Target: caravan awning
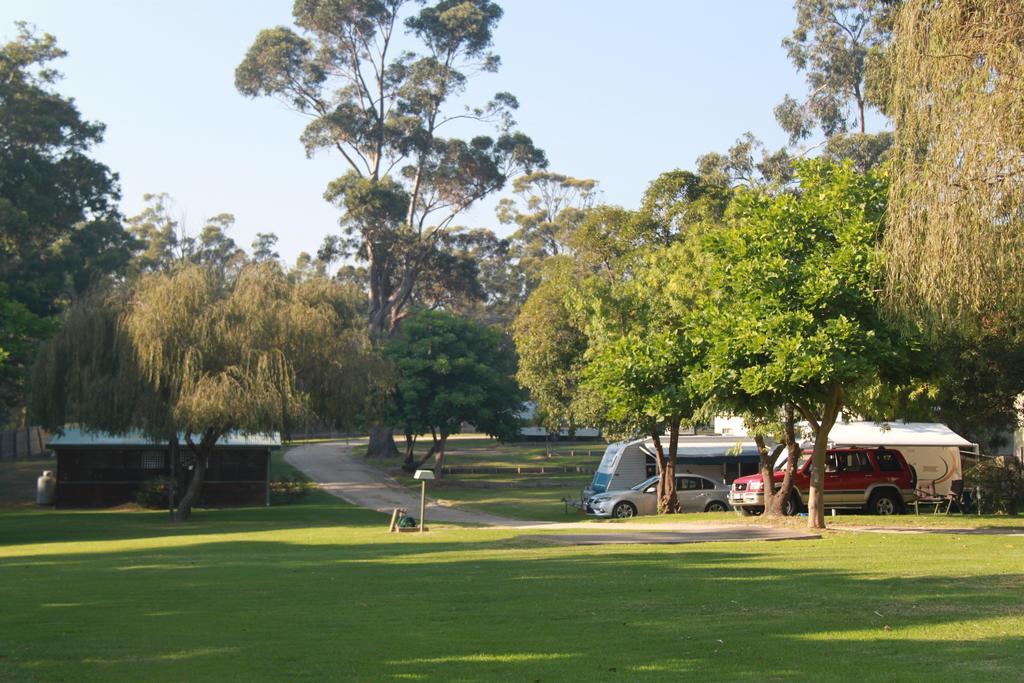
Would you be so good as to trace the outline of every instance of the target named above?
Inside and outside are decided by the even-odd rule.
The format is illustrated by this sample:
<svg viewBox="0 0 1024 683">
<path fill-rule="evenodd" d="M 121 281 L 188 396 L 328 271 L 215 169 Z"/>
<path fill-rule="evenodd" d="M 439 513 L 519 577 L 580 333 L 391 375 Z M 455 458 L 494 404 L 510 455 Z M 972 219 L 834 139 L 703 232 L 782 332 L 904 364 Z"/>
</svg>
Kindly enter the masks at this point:
<svg viewBox="0 0 1024 683">
<path fill-rule="evenodd" d="M 937 423 L 925 423 L 896 421 L 883 423 L 876 423 L 869 420 L 845 423 L 838 422 L 832 429 L 829 436 L 829 443 L 835 447 L 848 446 L 870 447 L 875 446 L 954 446 L 960 448 L 972 448 L 973 444 L 944 425 Z"/>
</svg>

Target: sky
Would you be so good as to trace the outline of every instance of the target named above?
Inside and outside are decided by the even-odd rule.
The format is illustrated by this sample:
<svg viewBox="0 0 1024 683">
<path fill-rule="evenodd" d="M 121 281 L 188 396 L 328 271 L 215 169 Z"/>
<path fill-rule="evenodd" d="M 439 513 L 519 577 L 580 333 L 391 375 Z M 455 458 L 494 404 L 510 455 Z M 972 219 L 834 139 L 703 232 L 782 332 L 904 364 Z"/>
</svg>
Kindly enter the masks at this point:
<svg viewBox="0 0 1024 683">
<path fill-rule="evenodd" d="M 308 160 L 298 139 L 306 120 L 275 100 L 245 98 L 234 89 L 234 70 L 261 29 L 291 23 L 291 3 L 285 0 L 4 0 L 0 5 L 0 40 L 13 38 L 17 19 L 54 35 L 69 55 L 55 65 L 64 75 L 58 92 L 74 98 L 84 118 L 106 124 L 105 141 L 93 154 L 120 175 L 123 213 L 130 216 L 142 210 L 144 193 L 168 192 L 189 233 L 198 233 L 205 219 L 224 211 L 236 215 L 232 238 L 247 249 L 258 231 L 278 234 L 280 256 L 292 263 L 301 251 L 314 253 L 325 235 L 337 231 L 338 211 L 321 198 L 328 182 L 345 171 L 341 158 L 324 153 Z M 599 0 L 503 0 L 504 15 L 493 40 L 502 61 L 500 73 L 479 76 L 469 84 L 469 98 L 483 103 L 496 91 L 510 91 L 519 98 L 518 126 L 546 151 L 552 171 L 599 180 L 603 201 L 635 209 L 647 184 L 665 170 L 693 169 L 697 157 L 709 151 L 724 151 L 747 130 L 775 149 L 786 142 L 771 113 L 786 92 L 798 97 L 806 91 L 803 79 L 789 62 L 780 42 L 794 27 L 792 0 L 638 0 L 628 3 Z M 459 223 L 509 234 L 494 216 L 495 197 L 471 209 Z"/>
</svg>

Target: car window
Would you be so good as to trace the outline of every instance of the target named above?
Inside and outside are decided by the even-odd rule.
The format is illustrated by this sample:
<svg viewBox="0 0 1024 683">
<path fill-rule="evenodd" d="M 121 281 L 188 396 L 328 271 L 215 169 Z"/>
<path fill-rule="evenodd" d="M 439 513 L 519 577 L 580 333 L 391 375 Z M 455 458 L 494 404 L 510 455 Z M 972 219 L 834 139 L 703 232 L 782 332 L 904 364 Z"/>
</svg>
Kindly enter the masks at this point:
<svg viewBox="0 0 1024 683">
<path fill-rule="evenodd" d="M 848 470 L 857 471 L 864 473 L 873 473 L 873 468 L 867 456 L 866 452 L 860 451 L 849 453 L 848 466 Z"/>
<path fill-rule="evenodd" d="M 715 483 L 710 480 L 701 478 L 700 481 L 703 489 L 707 490 L 708 489 L 715 489 Z"/>
<path fill-rule="evenodd" d="M 700 479 L 693 477 L 682 477 L 682 484 L 678 487 L 682 490 L 698 490 L 702 488 L 701 481 Z"/>
<path fill-rule="evenodd" d="M 825 465 L 825 472 L 830 473 L 837 473 L 839 470 L 839 461 L 837 453 L 833 452 L 827 453 Z"/>
<path fill-rule="evenodd" d="M 881 472 L 899 472 L 902 468 L 895 451 L 884 450 L 880 450 L 874 452 L 874 458 Z"/>
</svg>

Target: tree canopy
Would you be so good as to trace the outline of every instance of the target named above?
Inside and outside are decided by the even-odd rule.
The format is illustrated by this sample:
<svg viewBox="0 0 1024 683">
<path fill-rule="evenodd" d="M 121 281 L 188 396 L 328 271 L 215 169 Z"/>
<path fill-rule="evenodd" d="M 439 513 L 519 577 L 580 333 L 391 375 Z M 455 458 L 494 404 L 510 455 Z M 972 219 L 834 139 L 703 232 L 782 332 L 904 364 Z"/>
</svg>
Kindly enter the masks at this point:
<svg viewBox="0 0 1024 683">
<path fill-rule="evenodd" d="M 73 100 L 58 93 L 55 88 L 61 74 L 51 64 L 66 55 L 51 34 L 39 35 L 25 23 L 19 23 L 17 37 L 0 47 L 0 293 L 5 302 L 3 325 L 18 341 L 6 340 L 7 366 L 0 375 L 0 425 L 11 419 L 11 411 L 23 405 L 24 371 L 30 363 L 33 346 L 54 327 L 37 321 L 57 314 L 73 298 L 125 265 L 130 255 L 130 240 L 119 223 L 117 178 L 106 166 L 90 157 L 91 150 L 103 140 L 103 125 L 83 119 Z"/>
<path fill-rule="evenodd" d="M 168 273 L 153 273 L 107 295 L 86 298 L 68 312 L 62 332 L 43 347 L 35 373 L 34 413 L 42 424 L 55 428 L 74 421 L 88 428 L 118 432 L 140 427 L 158 439 L 175 440 L 180 432 L 195 457 L 195 469 L 178 507 L 176 518 L 186 519 L 200 494 L 209 454 L 227 432 L 286 432 L 311 415 L 326 423 L 353 424 L 363 414 L 362 403 L 378 369 L 356 303 L 340 284 L 324 281 L 293 284 L 275 263 L 250 264 L 231 280 L 210 266 L 186 265 Z"/>
<path fill-rule="evenodd" d="M 280 99 L 311 119 L 301 138 L 309 155 L 327 148 L 341 155 L 347 171 L 330 183 L 324 197 L 342 209 L 346 239 L 338 242 L 344 252 L 366 262 L 370 330 L 374 339 L 391 335 L 411 300 L 414 288 L 456 217 L 474 202 L 502 188 L 513 175 L 547 165 L 544 155 L 525 134 L 515 130 L 511 113 L 519 106 L 514 96 L 503 91 L 481 106 L 462 109 L 453 102 L 463 98 L 473 71 L 496 72 L 501 60 L 490 51 L 493 32 L 503 11 L 491 0 L 446 0 L 417 7 L 409 0 L 296 0 L 293 13 L 298 31 L 283 27 L 262 30 L 237 69 L 235 83 L 241 93 L 251 97 L 268 96 Z M 494 130 L 496 137 L 477 135 L 469 139 L 443 136 L 456 122 L 481 124 Z M 409 40 L 418 50 L 398 50 L 395 44 L 403 25 Z"/>
<path fill-rule="evenodd" d="M 408 317 L 397 334 L 385 347 L 385 354 L 394 364 L 397 376 L 393 420 L 402 427 L 410 442 L 417 434 L 432 433 L 433 444 L 424 461 L 432 454 L 435 458 L 434 468 L 436 476 L 441 477 L 446 443 L 449 436 L 460 431 L 462 423 L 471 423 L 479 432 L 509 440 L 517 435 L 520 422 L 518 417 L 524 398 L 514 378 L 516 362 L 514 348 L 506 336 L 496 329 L 440 311 L 421 310 Z M 411 464 L 411 449 L 406 454 Z"/>
<path fill-rule="evenodd" d="M 763 192 L 740 191 L 731 208 L 726 230 L 712 232 L 706 245 L 713 257 L 709 276 L 714 294 L 706 301 L 702 325 L 692 333 L 708 348 L 703 379 L 706 388 L 765 406 L 792 402 L 815 434 L 815 443 L 810 508 L 812 526 L 824 526 L 821 498 L 825 449 L 829 431 L 845 405 L 858 405 L 858 393 L 902 367 L 906 347 L 900 329 L 889 324 L 882 315 L 879 292 L 882 275 L 879 245 L 881 241 L 888 182 L 881 173 L 858 174 L 848 165 L 841 168 L 821 160 L 803 162 L 796 166 L 800 192 L 772 196 Z"/>
<path fill-rule="evenodd" d="M 991 332 L 1000 327 L 1017 326 L 1024 311 L 1024 158 L 1024 52 L 1024 7 L 1015 0 L 954 0 L 938 3 L 925 0 L 906 0 L 898 16 L 892 52 L 893 87 L 890 108 L 895 124 L 893 183 L 887 238 L 890 297 L 899 310 L 931 320 L 935 332 L 965 324 Z"/>
</svg>

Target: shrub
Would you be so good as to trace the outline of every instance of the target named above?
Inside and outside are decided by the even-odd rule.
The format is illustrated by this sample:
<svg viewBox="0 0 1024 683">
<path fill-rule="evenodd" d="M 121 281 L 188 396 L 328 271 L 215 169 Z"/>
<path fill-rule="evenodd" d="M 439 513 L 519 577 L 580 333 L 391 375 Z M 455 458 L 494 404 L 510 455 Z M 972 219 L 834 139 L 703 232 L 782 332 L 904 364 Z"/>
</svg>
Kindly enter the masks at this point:
<svg viewBox="0 0 1024 683">
<path fill-rule="evenodd" d="M 161 476 L 144 481 L 139 488 L 136 495 L 136 502 L 144 508 L 157 509 L 167 508 L 169 504 L 169 492 L 174 479 L 168 476 Z"/>
<path fill-rule="evenodd" d="M 983 512 L 1016 515 L 1024 505 L 1024 467 L 1019 459 L 1009 457 L 985 458 L 965 474 L 965 482 L 969 490 L 978 487 L 981 491 L 980 507 Z"/>
<path fill-rule="evenodd" d="M 278 479 L 270 482 L 271 494 L 271 504 L 287 504 L 296 502 L 307 496 L 315 487 L 313 483 L 297 476 L 285 475 Z"/>
</svg>

